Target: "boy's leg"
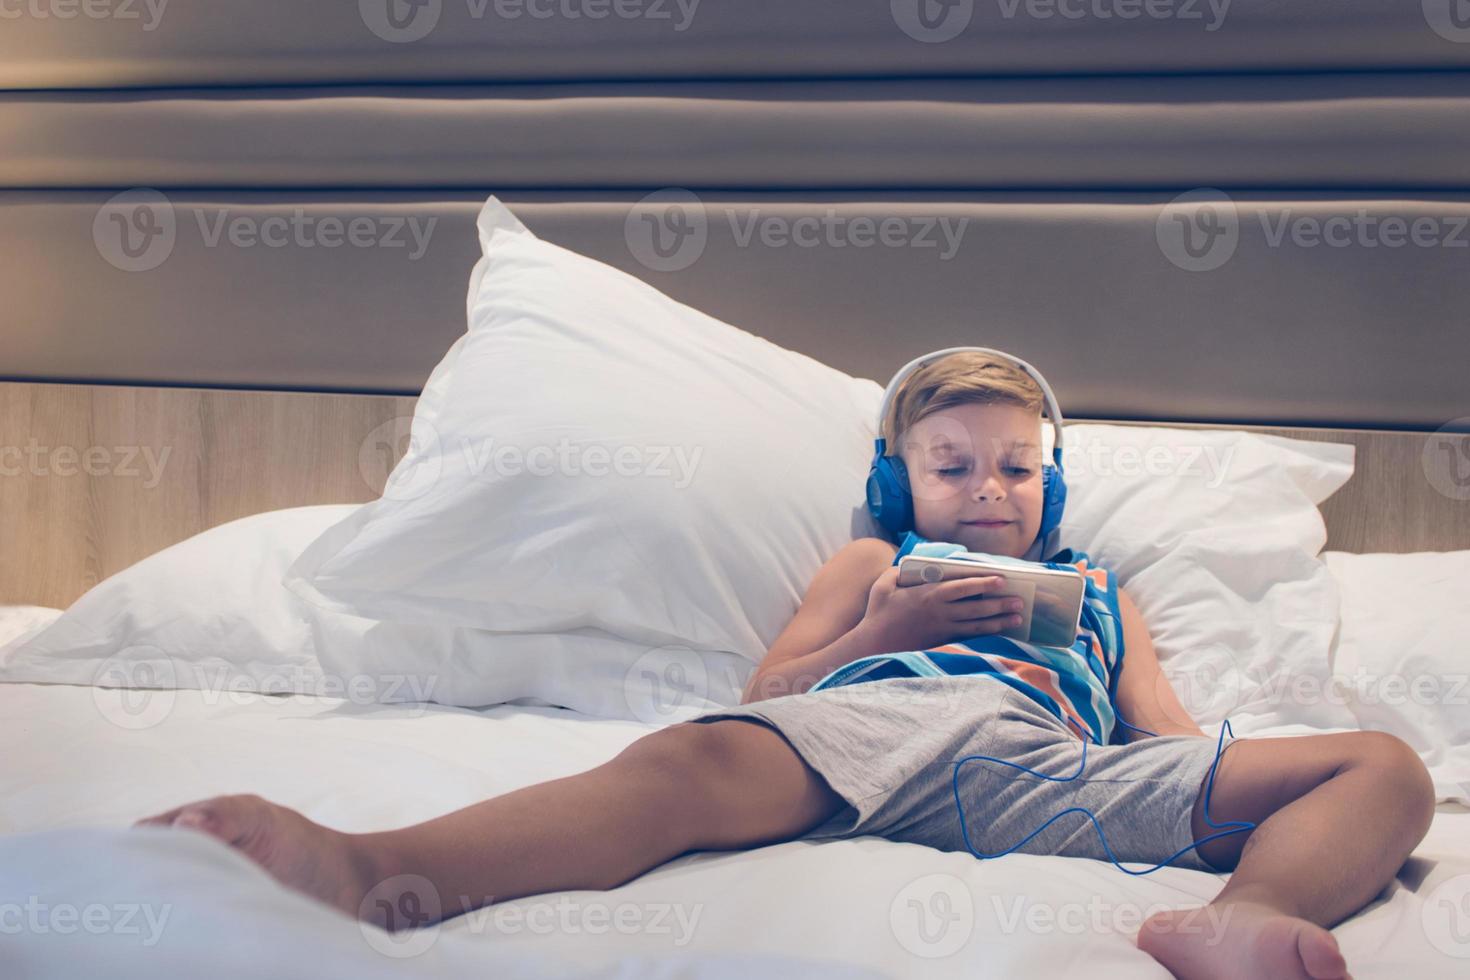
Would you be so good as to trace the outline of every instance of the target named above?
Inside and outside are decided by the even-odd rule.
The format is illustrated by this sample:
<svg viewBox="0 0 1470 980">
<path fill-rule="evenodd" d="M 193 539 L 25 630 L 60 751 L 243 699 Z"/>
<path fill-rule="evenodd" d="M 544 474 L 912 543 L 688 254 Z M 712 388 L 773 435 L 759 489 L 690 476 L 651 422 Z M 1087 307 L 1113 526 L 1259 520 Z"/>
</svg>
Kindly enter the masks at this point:
<svg viewBox="0 0 1470 980">
<path fill-rule="evenodd" d="M 1152 917 L 1139 933 L 1139 945 L 1181 977 L 1251 975 L 1251 970 L 1288 976 L 1323 977 L 1344 975 L 1336 944 L 1325 930 L 1359 910 L 1387 885 L 1427 831 L 1435 808 L 1433 785 L 1418 755 L 1402 740 L 1376 731 L 1300 737 L 1245 739 L 1230 744 L 1219 760 L 1208 812 L 1215 824 L 1241 819 L 1258 824 L 1253 832 L 1228 835 L 1197 848 L 1202 857 L 1222 870 L 1234 870 L 1230 880 L 1206 909 L 1169 912 Z M 1204 820 L 1204 786 L 1192 811 L 1196 840 L 1216 831 Z M 1260 954 L 1266 961 L 1252 966 L 1252 956 Z"/>
<path fill-rule="evenodd" d="M 612 889 L 689 850 L 749 848 L 791 839 L 822 823 L 846 803 L 777 731 L 759 722 L 726 719 L 708 723 L 681 723 L 643 737 L 606 764 L 582 773 L 526 787 L 411 827 L 381 833 L 345 834 L 317 825 L 293 811 L 251 796 L 222 797 L 191 804 L 139 822 L 143 825 L 188 827 L 204 831 L 239 849 L 284 883 L 355 916 L 360 914 L 390 926 L 388 910 L 410 907 L 422 910 L 420 924 L 496 901 L 568 889 Z"/>
</svg>

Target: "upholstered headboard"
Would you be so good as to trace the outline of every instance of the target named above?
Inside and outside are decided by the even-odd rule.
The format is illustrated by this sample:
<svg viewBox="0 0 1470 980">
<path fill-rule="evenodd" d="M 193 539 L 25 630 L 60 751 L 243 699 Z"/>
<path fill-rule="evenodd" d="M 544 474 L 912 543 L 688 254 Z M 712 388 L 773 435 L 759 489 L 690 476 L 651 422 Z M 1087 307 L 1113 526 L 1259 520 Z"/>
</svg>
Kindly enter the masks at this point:
<svg viewBox="0 0 1470 980">
<path fill-rule="evenodd" d="M 1414 431 L 1426 447 L 1436 431 L 1465 431 L 1470 413 L 1470 29 L 1453 0 L 945 0 L 366 0 L 338 3 L 106 0 L 62 17 L 56 4 L 17 5 L 0 28 L 0 381 L 412 395 L 463 326 L 466 276 L 478 253 L 472 219 L 487 193 L 500 195 L 538 235 L 614 264 L 711 314 L 852 373 L 882 380 L 916 352 L 970 342 L 1009 349 L 1045 370 L 1071 418 Z M 1394 494 L 1433 501 L 1434 526 L 1388 539 L 1470 547 L 1470 506 L 1418 470 Z M 3 443 L 30 438 L 11 415 Z"/>
</svg>

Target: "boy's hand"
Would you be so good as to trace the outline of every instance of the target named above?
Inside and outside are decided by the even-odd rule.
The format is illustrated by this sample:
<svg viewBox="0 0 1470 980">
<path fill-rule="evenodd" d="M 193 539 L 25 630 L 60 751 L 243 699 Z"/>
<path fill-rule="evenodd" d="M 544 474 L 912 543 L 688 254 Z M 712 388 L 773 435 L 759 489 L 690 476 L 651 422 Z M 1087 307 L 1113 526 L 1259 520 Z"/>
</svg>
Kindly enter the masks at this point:
<svg viewBox="0 0 1470 980">
<path fill-rule="evenodd" d="M 993 634 L 1021 622 L 1019 597 L 1003 592 L 1004 576 L 978 576 L 904 587 L 898 587 L 898 566 L 891 566 L 884 571 L 870 588 L 866 611 L 859 627 L 868 632 L 882 653 L 930 649 L 966 637 Z"/>
</svg>

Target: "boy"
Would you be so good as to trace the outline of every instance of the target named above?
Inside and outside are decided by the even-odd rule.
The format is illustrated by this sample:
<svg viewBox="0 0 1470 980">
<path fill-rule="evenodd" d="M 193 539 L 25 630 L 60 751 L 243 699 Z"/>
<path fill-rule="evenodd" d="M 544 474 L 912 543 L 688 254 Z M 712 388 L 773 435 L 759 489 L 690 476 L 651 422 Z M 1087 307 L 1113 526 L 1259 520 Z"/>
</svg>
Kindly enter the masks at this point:
<svg viewBox="0 0 1470 980">
<path fill-rule="evenodd" d="M 809 690 L 833 671 L 859 658 L 904 651 L 984 649 L 1015 615 L 1001 580 L 985 577 L 897 588 L 894 543 L 866 537 L 842 549 L 815 576 L 798 611 L 751 677 L 739 707 L 712 711 L 645 736 L 603 766 L 503 795 L 412 827 L 355 836 L 334 831 L 254 796 L 220 797 L 170 811 L 139 823 L 195 828 L 232 844 L 284 883 L 348 912 L 393 928 L 384 911 L 402 907 L 399 893 L 425 878 L 439 895 L 503 900 L 568 889 L 612 889 L 689 850 L 745 849 L 796 839 L 876 834 L 950 850 L 1006 851 L 1060 810 L 1079 804 L 1096 811 L 1118 860 L 1156 863 L 1186 849 L 1172 864 L 1234 874 L 1206 910 L 1212 928 L 1190 928 L 1196 909 L 1157 913 L 1144 924 L 1136 943 L 1179 977 L 1346 978 L 1347 967 L 1327 929 L 1359 910 L 1388 883 L 1429 827 L 1435 802 L 1431 780 L 1417 755 L 1401 740 L 1376 732 L 1232 741 L 1216 762 L 1216 745 L 1191 720 L 1162 674 L 1139 611 L 1103 568 L 1091 570 L 1121 620 L 1122 644 L 1099 642 L 1099 658 L 1044 647 L 1058 657 L 1050 674 L 1013 656 L 1003 673 L 891 678 Z M 915 532 L 904 541 L 953 542 L 975 552 L 1036 559 L 1043 504 L 1040 431 L 1042 391 L 1024 370 L 983 353 L 955 353 L 922 366 L 900 389 L 882 426 L 907 465 Z M 1029 839 L 1020 851 L 1106 858 L 1091 822 L 1074 813 Z M 1073 774 L 1087 742 L 1086 762 L 1074 781 L 1039 779 L 990 763 L 966 762 L 959 771 L 966 818 L 961 824 L 951 789 L 955 761 L 976 754 L 994 755 L 1060 778 Z M 1250 821 L 1257 827 L 1185 848 L 1229 821 Z M 1116 717 L 1156 735 L 1110 739 Z"/>
</svg>

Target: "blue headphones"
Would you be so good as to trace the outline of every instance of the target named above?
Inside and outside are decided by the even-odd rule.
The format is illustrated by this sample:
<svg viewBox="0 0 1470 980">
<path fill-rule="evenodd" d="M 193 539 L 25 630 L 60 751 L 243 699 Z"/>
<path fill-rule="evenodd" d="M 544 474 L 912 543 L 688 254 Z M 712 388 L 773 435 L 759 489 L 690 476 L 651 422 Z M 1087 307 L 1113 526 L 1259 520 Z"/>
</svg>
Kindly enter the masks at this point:
<svg viewBox="0 0 1470 980">
<path fill-rule="evenodd" d="M 951 354 L 961 352 L 974 352 L 992 355 L 1009 362 L 1027 373 L 1042 390 L 1046 408 L 1054 430 L 1053 462 L 1043 464 L 1044 505 L 1038 538 L 1042 543 L 1041 558 L 1058 550 L 1055 546 L 1066 501 L 1067 489 L 1062 469 L 1063 420 L 1053 392 L 1045 378 L 1028 363 L 1002 351 L 981 347 L 954 347 L 936 351 L 910 361 L 896 374 L 885 391 L 879 414 L 879 434 L 866 486 L 867 509 L 879 525 L 896 536 L 913 529 L 913 503 L 906 466 L 900 456 L 888 456 L 882 430 L 891 404 L 903 382 L 920 367 Z"/>
</svg>

